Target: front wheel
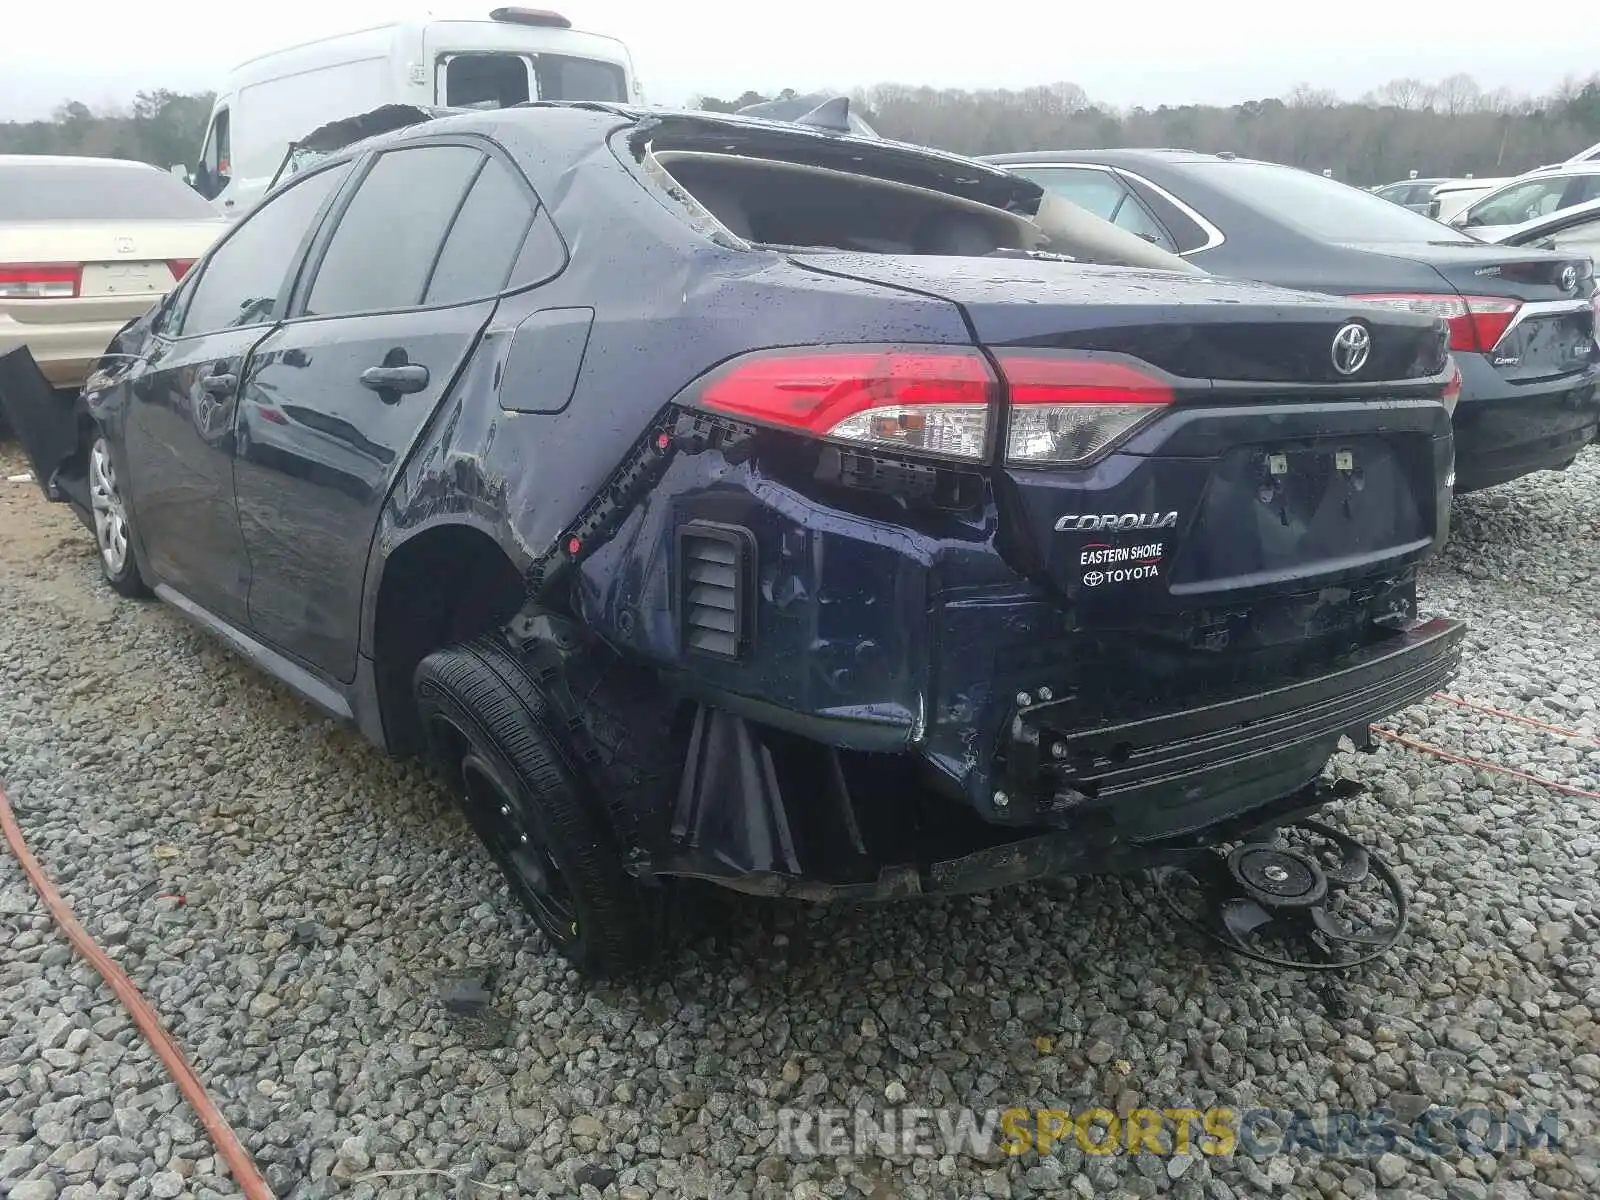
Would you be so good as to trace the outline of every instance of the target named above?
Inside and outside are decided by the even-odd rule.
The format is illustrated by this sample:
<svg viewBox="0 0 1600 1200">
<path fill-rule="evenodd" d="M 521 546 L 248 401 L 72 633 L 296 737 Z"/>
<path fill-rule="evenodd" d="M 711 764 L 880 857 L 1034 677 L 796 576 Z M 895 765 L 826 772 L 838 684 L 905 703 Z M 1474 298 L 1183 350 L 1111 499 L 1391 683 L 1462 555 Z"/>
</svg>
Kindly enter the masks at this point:
<svg viewBox="0 0 1600 1200">
<path fill-rule="evenodd" d="M 415 699 L 431 756 L 462 802 L 467 817 L 504 874 L 512 892 L 552 944 L 580 970 L 596 976 L 621 975 L 641 965 L 651 952 L 646 908 L 636 884 L 625 873 L 616 841 L 603 817 L 595 781 L 589 778 L 564 721 L 521 660 L 495 638 L 485 638 L 428 655 L 413 675 Z"/>
<path fill-rule="evenodd" d="M 88 468 L 92 519 L 98 547 L 102 574 L 108 584 L 120 594 L 129 597 L 145 597 L 151 593 L 139 570 L 132 547 L 132 525 L 108 442 L 103 434 L 97 433 L 90 451 Z"/>
</svg>

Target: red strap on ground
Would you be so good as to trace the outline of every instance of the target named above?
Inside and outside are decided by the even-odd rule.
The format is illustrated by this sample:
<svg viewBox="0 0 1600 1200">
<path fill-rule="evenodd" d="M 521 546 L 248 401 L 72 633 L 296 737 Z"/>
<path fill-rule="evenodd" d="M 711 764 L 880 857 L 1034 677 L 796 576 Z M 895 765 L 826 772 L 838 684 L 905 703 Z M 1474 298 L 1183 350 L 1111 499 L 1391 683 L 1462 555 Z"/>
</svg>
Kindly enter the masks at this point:
<svg viewBox="0 0 1600 1200">
<path fill-rule="evenodd" d="M 1507 767 L 1459 754 L 1374 726 L 1371 731 L 1376 735 L 1418 752 L 1428 754 L 1444 760 L 1512 777 L 1575 796 L 1600 800 L 1600 793 L 1551 780 Z"/>
<path fill-rule="evenodd" d="M 1591 746 L 1600 748 L 1600 741 L 1592 738 L 1582 732 L 1551 724 L 1474 701 L 1445 692 L 1434 693 L 1435 698 L 1455 704 L 1459 706 L 1527 725 L 1563 737 L 1577 740 Z"/>
<path fill-rule="evenodd" d="M 0 827 L 13 854 L 59 927 L 80 954 L 106 982 L 158 1056 L 202 1122 L 211 1141 L 230 1169 L 233 1178 L 249 1200 L 275 1200 L 274 1193 L 204 1088 L 184 1054 L 161 1023 L 159 1016 L 125 972 L 94 942 L 27 847 L 5 791 L 0 786 Z"/>
</svg>

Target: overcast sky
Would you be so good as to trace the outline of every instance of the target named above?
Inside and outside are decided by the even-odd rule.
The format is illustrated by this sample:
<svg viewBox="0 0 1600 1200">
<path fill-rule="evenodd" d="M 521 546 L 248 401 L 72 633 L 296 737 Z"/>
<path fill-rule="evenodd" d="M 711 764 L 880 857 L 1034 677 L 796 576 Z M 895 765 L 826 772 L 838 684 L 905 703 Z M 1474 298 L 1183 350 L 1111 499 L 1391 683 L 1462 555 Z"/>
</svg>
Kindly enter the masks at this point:
<svg viewBox="0 0 1600 1200">
<path fill-rule="evenodd" d="M 1348 0 L 1332 5 L 1296 0 L 1145 0 L 1141 4 L 988 0 L 980 4 L 913 4 L 906 0 L 741 0 L 522 0 L 563 11 L 578 28 L 613 34 L 628 43 L 649 101 L 679 104 L 697 93 L 736 94 L 746 88 L 845 89 L 882 80 L 970 88 L 1076 81 L 1094 98 L 1119 105 L 1236 101 L 1284 93 L 1302 81 L 1353 96 L 1399 75 L 1439 78 L 1459 70 L 1473 74 L 1484 87 L 1540 92 L 1600 68 L 1600 19 L 1529 22 L 1535 36 L 1519 41 L 1507 24 L 1505 7 L 1482 0 Z M 67 97 L 94 105 L 125 102 L 140 87 L 213 88 L 236 61 L 289 43 L 429 11 L 401 0 L 165 0 L 149 5 L 120 0 L 5 0 L 6 28 L 0 47 L 0 119 L 36 118 Z M 436 15 L 483 16 L 501 0 L 438 0 Z"/>
</svg>

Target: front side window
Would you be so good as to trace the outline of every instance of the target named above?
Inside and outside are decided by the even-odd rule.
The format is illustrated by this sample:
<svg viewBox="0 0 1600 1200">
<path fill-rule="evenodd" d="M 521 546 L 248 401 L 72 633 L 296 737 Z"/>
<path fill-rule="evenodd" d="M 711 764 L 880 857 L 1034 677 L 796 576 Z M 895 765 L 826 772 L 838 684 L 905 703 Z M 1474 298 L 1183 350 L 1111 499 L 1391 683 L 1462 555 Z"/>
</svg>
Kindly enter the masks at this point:
<svg viewBox="0 0 1600 1200">
<path fill-rule="evenodd" d="M 189 291 L 186 310 L 176 320 L 184 337 L 226 329 L 273 322 L 281 316 L 280 298 L 303 243 L 321 209 L 351 169 L 347 162 L 301 178 L 262 203 L 242 220 L 208 258 L 195 285 Z"/>
<path fill-rule="evenodd" d="M 399 310 L 419 307 L 446 235 L 486 155 L 476 148 L 435 144 L 389 151 L 380 156 L 343 212 L 316 273 L 306 306 L 306 315 L 322 316 Z"/>
<path fill-rule="evenodd" d="M 195 189 L 208 199 L 214 199 L 223 191 L 231 179 L 231 153 L 230 110 L 222 107 L 214 114 L 196 174 Z"/>
<path fill-rule="evenodd" d="M 1561 207 L 1562 198 L 1571 182 L 1570 177 L 1558 176 L 1512 185 L 1472 206 L 1467 215 L 1464 225 L 1514 225 L 1546 215 Z"/>
</svg>

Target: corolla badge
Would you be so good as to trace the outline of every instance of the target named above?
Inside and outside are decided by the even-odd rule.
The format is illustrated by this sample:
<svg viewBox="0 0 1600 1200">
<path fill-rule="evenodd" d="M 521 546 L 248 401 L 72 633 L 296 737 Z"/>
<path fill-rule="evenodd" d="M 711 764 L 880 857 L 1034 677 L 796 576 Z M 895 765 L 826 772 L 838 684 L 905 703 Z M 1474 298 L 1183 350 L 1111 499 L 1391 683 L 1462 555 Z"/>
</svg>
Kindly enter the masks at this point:
<svg viewBox="0 0 1600 1200">
<path fill-rule="evenodd" d="M 115 239 L 115 249 L 118 254 L 131 254 L 135 252 L 135 243 L 131 237 L 124 236 L 120 236 Z"/>
<path fill-rule="evenodd" d="M 1347 376 L 1354 375 L 1366 365 L 1371 353 L 1371 335 L 1363 325 L 1352 322 L 1343 326 L 1333 338 L 1331 357 L 1334 368 L 1340 375 Z"/>
<path fill-rule="evenodd" d="M 1058 532 L 1156 530 L 1175 527 L 1178 522 L 1178 512 L 1172 511 L 1165 513 L 1083 515 L 1071 514 L 1062 516 L 1055 522 L 1054 529 Z"/>
<path fill-rule="evenodd" d="M 1559 279 L 1559 285 L 1561 290 L 1569 292 L 1575 290 L 1577 283 L 1577 271 L 1575 266 L 1569 264 L 1562 269 Z"/>
</svg>

